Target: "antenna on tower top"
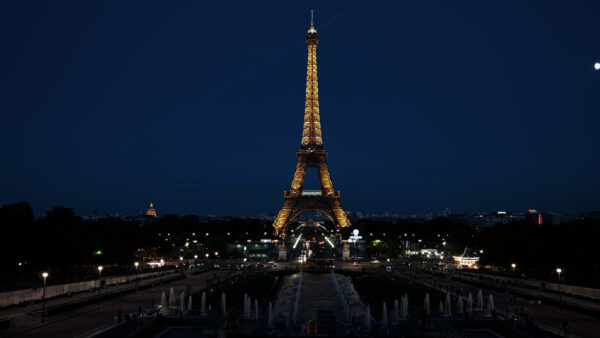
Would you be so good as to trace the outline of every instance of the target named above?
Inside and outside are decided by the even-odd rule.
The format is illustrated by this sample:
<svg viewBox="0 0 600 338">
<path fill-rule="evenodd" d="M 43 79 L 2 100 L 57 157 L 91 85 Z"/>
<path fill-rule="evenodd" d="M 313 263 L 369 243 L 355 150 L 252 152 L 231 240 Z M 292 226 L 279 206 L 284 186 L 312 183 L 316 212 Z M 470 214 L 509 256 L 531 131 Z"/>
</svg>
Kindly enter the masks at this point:
<svg viewBox="0 0 600 338">
<path fill-rule="evenodd" d="M 314 14 L 314 10 L 311 9 L 311 26 L 309 27 L 314 28 L 314 20 L 313 18 Z"/>
</svg>

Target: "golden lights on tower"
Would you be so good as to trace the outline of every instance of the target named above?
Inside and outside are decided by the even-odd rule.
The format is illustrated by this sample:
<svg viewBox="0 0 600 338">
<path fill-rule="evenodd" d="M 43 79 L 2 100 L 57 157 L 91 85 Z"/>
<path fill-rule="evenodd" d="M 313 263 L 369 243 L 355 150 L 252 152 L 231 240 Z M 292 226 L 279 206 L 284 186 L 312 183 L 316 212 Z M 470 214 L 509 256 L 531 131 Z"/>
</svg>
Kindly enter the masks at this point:
<svg viewBox="0 0 600 338">
<path fill-rule="evenodd" d="M 314 13 L 311 9 L 311 24 L 306 34 L 306 40 L 308 52 L 307 64 L 306 89 L 303 128 L 301 142 L 301 148 L 297 151 L 298 161 L 291 185 L 290 190 L 284 192 L 284 204 L 273 224 L 276 234 L 280 233 L 294 218 L 306 211 L 319 211 L 325 215 L 338 227 L 345 227 L 351 225 L 339 201 L 340 193 L 334 189 L 327 166 L 326 159 L 328 153 L 324 150 L 323 145 L 320 117 L 317 68 L 317 58 L 316 49 L 319 42 L 318 33 L 314 26 Z M 320 187 L 320 191 L 304 191 L 304 184 L 307 167 L 317 167 L 318 171 Z"/>
</svg>

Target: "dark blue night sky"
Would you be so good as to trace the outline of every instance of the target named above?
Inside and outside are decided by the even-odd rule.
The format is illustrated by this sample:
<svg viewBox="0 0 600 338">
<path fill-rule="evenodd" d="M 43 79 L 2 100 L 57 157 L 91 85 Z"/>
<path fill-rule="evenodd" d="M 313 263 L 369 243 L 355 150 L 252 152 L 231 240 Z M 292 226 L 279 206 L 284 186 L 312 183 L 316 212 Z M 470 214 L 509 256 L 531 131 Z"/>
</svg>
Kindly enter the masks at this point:
<svg viewBox="0 0 600 338">
<path fill-rule="evenodd" d="M 345 209 L 372 212 L 420 213 L 449 207 L 457 211 L 521 210 L 532 208 L 563 213 L 599 209 L 600 73 L 592 66 L 600 60 L 600 1 L 490 1 L 333 2 L 177 1 L 0 1 L 0 140 L 3 152 L 0 168 L 0 204 L 29 200 L 37 215 L 57 204 L 74 207 L 78 213 L 136 213 L 153 200 L 159 213 L 240 214 L 263 211 L 275 213 L 283 202 L 283 190 L 289 188 L 300 142 L 306 69 L 305 33 L 309 24 L 309 10 L 314 7 L 320 39 L 318 54 L 321 118 L 331 177 Z"/>
</svg>

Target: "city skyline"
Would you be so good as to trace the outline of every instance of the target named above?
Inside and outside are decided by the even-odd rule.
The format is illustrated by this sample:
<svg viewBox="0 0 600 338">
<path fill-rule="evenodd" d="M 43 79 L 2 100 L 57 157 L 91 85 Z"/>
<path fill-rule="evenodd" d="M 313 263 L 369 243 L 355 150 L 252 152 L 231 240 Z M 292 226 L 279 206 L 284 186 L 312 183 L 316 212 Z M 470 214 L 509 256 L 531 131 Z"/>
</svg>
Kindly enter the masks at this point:
<svg viewBox="0 0 600 338">
<path fill-rule="evenodd" d="M 0 27 L 3 50 L 0 54 L 0 137 L 5 159 L 0 167 L 0 256 L 4 258 L 0 284 L 0 337 L 131 337 L 246 336 L 427 337 L 466 336 L 589 337 L 600 331 L 600 267 L 595 259 L 600 231 L 600 159 L 595 152 L 600 140 L 600 57 L 598 3 L 538 2 L 459 3 L 371 1 L 239 2 L 76 2 L 53 2 L 0 1 Z"/>
<path fill-rule="evenodd" d="M 6 123 L 1 127 L 0 140 L 7 145 L 7 165 L 0 168 L 0 204 L 28 201 L 37 212 L 58 205 L 75 208 L 78 213 L 132 213 L 153 200 L 159 213 L 228 215 L 267 210 L 277 211 L 297 158 L 288 150 L 297 148 L 302 118 L 306 48 L 303 39 L 309 6 L 300 3 L 283 8 L 274 6 L 224 8 L 187 3 L 177 8 L 164 8 L 159 4 L 120 8 L 123 12 L 112 12 L 109 5 L 85 4 L 29 7 L 6 2 L 4 13 L 28 13 L 6 17 L 0 24 L 8 35 L 6 53 L 0 56 L 4 76 L 0 85 L 7 98 L 0 103 Z M 315 6 L 317 27 L 324 45 L 320 50 L 321 114 L 330 170 L 347 210 L 370 210 L 374 212 L 422 213 L 447 207 L 463 211 L 539 209 L 564 213 L 597 210 L 598 160 L 594 155 L 600 137 L 596 133 L 600 73 L 594 70 L 600 50 L 593 33 L 599 24 L 593 15 L 596 4 L 495 4 L 491 5 L 403 4 L 353 2 Z M 196 13 L 203 11 L 216 14 L 197 21 Z M 217 27 L 209 37 L 200 33 Z"/>
</svg>

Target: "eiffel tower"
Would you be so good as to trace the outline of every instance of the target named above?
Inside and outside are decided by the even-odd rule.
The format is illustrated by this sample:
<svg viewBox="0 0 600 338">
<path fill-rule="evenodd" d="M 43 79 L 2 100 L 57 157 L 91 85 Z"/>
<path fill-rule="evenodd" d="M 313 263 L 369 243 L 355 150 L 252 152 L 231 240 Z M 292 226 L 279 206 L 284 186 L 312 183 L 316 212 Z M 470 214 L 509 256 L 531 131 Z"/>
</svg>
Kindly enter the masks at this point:
<svg viewBox="0 0 600 338">
<path fill-rule="evenodd" d="M 308 48 L 308 53 L 304 118 L 303 130 L 300 148 L 297 152 L 298 161 L 289 192 L 284 190 L 284 203 L 273 224 L 276 235 L 280 234 L 294 218 L 306 211 L 318 211 L 327 216 L 334 224 L 337 230 L 341 227 L 348 227 L 350 223 L 340 203 L 340 192 L 334 189 L 326 162 L 327 151 L 323 148 L 322 134 L 320 120 L 318 86 L 316 52 L 318 41 L 318 34 L 314 27 L 313 12 L 311 9 L 311 24 L 306 36 L 306 41 Z M 303 190 L 306 171 L 308 167 L 317 167 L 320 185 L 320 190 Z"/>
</svg>

